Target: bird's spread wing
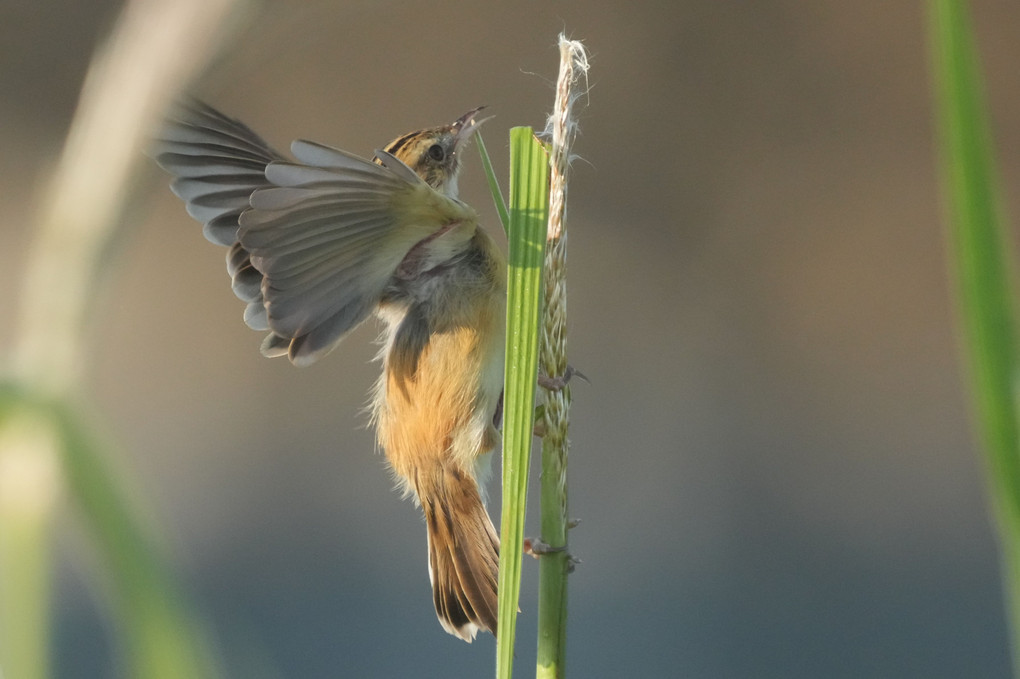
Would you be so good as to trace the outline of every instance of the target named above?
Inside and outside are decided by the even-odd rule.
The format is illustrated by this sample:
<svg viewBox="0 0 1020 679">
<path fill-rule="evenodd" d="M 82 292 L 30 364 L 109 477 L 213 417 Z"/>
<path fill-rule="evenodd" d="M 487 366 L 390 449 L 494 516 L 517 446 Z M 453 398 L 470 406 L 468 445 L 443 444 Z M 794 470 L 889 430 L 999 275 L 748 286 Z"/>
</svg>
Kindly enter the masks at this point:
<svg viewBox="0 0 1020 679">
<path fill-rule="evenodd" d="M 288 355 L 294 364 L 310 364 L 327 353 L 350 331 L 370 315 L 409 253 L 416 262 L 420 245 L 441 234 L 445 253 L 467 243 L 475 231 L 477 216 L 471 208 L 434 190 L 394 156 L 379 151 L 380 164 L 309 141 L 295 141 L 291 149 L 298 162 L 286 161 L 248 128 L 203 105 L 188 106 L 183 117 L 172 121 L 155 156 L 160 165 L 175 175 L 173 190 L 188 203 L 188 213 L 206 224 L 206 238 L 232 248 L 227 258 L 235 293 L 249 304 L 244 319 L 253 328 L 271 330 L 262 347 L 267 356 Z"/>
<path fill-rule="evenodd" d="M 284 158 L 244 124 L 229 118 L 203 103 L 194 100 L 181 103 L 162 129 L 153 154 L 158 164 L 174 176 L 171 186 L 172 191 L 185 202 L 189 214 L 204 224 L 204 234 L 211 242 L 231 248 L 226 259 L 234 293 L 246 303 L 245 322 L 255 330 L 268 330 L 261 287 L 263 275 L 251 265 L 249 255 L 238 242 L 239 215 L 250 207 L 249 198 L 256 189 L 272 186 L 264 174 L 268 163 Z"/>
<path fill-rule="evenodd" d="M 204 234 L 211 242 L 229 247 L 236 243 L 239 214 L 249 207 L 249 197 L 255 189 L 271 185 L 265 175 L 267 164 L 284 158 L 246 126 L 199 102 L 182 103 L 175 115 L 169 118 L 161 133 L 154 155 L 159 165 L 174 176 L 171 186 L 174 193 L 186 202 L 188 213 L 205 225 Z"/>
</svg>

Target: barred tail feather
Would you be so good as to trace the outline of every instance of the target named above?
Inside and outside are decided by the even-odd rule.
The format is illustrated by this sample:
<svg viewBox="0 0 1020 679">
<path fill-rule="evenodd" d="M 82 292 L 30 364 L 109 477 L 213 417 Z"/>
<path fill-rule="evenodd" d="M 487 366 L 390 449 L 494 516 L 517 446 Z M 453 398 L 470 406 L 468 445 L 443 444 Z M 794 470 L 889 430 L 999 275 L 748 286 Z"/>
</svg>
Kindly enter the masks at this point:
<svg viewBox="0 0 1020 679">
<path fill-rule="evenodd" d="M 468 642 L 472 641 L 480 629 L 496 634 L 497 622 L 497 585 L 499 538 L 482 502 L 474 479 L 456 470 L 443 472 L 444 479 L 433 492 L 419 492 L 428 530 L 429 569 L 435 607 L 440 622 L 446 631 Z"/>
</svg>

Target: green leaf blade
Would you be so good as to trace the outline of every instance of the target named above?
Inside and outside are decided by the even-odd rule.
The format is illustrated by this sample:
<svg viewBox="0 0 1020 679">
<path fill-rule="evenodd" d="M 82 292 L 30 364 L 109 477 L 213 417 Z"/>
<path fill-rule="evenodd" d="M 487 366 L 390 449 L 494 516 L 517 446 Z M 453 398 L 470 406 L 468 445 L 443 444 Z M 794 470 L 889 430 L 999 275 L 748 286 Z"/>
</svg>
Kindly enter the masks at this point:
<svg viewBox="0 0 1020 679">
<path fill-rule="evenodd" d="M 539 318 L 548 198 L 548 159 L 542 146 L 535 138 L 531 128 L 519 127 L 510 131 L 511 169 L 508 240 L 509 244 L 507 327 L 503 436 L 503 508 L 501 522 L 501 537 L 497 650 L 497 677 L 508 679 L 512 674 L 514 639 L 520 584 L 524 522 L 531 447 L 534 427 L 534 406 L 537 375 Z"/>
</svg>

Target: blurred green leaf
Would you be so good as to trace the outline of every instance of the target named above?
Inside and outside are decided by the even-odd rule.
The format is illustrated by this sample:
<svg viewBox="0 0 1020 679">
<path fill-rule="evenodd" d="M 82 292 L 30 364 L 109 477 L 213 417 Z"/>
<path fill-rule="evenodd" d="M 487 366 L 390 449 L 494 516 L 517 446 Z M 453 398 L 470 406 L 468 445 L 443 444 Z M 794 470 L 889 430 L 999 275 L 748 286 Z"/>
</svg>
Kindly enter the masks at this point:
<svg viewBox="0 0 1020 679">
<path fill-rule="evenodd" d="M 1000 534 L 1005 586 L 1012 629 L 1014 674 L 1020 677 L 1020 638 L 1020 434 L 1017 397 L 1018 355 L 1015 310 L 1015 277 L 1012 266 L 1014 248 L 1004 224 L 976 49 L 966 3 L 961 0 L 932 0 L 930 25 L 942 161 L 944 200 L 948 215 L 948 249 L 956 288 L 959 317 L 972 390 L 974 419 L 986 460 L 988 483 Z"/>
<path fill-rule="evenodd" d="M 128 490 L 130 486 L 110 463 L 107 446 L 102 446 L 75 408 L 57 399 L 41 396 L 10 383 L 0 387 L 0 460 L 17 454 L 21 468 L 52 465 L 52 479 L 40 479 L 38 471 L 22 475 L 35 482 L 34 493 L 12 511 L 9 493 L 0 504 L 0 547 L 4 553 L 0 607 L 5 672 L 11 677 L 47 677 L 50 626 L 48 618 L 48 531 L 43 525 L 34 531 L 25 530 L 52 513 L 43 505 L 37 513 L 27 515 L 23 509 L 46 501 L 47 494 L 56 495 L 56 488 L 45 488 L 45 481 L 63 485 L 73 509 L 78 510 L 96 546 L 102 570 L 97 574 L 113 597 L 113 609 L 122 642 L 115 647 L 126 655 L 121 665 L 128 669 L 128 676 L 176 679 L 201 679 L 219 676 L 219 668 L 204 625 L 173 573 L 165 552 L 137 496 Z"/>
</svg>

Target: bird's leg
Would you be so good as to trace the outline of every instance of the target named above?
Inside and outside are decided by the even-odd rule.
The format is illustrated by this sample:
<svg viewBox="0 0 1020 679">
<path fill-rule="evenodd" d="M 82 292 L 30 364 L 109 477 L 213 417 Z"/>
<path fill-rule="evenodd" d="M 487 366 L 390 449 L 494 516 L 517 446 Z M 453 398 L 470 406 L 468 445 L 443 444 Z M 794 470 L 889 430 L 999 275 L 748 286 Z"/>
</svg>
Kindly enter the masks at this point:
<svg viewBox="0 0 1020 679">
<path fill-rule="evenodd" d="M 574 376 L 590 384 L 590 380 L 585 375 L 568 364 L 563 375 L 555 377 L 539 374 L 537 379 L 538 385 L 550 391 L 559 391 L 566 387 Z"/>
<path fill-rule="evenodd" d="M 524 538 L 523 543 L 523 549 L 524 553 L 538 559 L 545 555 L 563 552 L 567 550 L 566 546 L 552 547 L 538 538 Z M 576 566 L 582 563 L 580 559 L 568 553 L 566 556 L 567 560 L 567 572 L 570 573 L 574 572 Z"/>
</svg>

